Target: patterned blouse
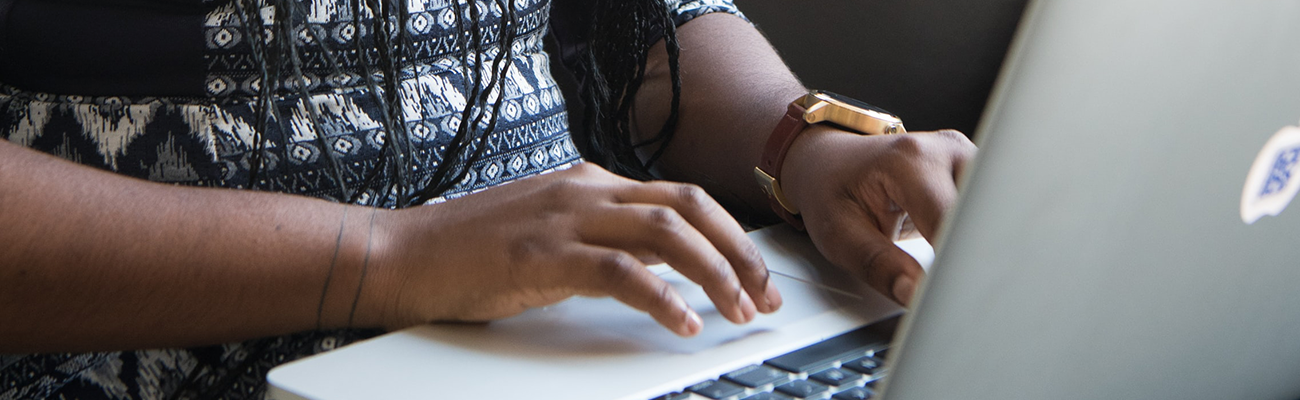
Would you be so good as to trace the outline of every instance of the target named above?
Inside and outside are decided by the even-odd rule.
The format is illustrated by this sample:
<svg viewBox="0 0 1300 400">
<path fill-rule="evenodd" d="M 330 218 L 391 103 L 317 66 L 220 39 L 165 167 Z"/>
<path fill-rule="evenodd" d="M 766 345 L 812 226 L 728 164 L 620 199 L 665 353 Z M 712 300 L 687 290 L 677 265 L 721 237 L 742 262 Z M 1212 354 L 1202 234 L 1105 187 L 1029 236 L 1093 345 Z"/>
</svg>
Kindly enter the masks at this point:
<svg viewBox="0 0 1300 400">
<path fill-rule="evenodd" d="M 256 134 L 254 99 L 262 82 L 234 4 L 228 0 L 90 0 L 86 1 L 0 0 L 0 139 L 79 163 L 147 180 L 191 186 L 248 188 Z M 350 11 L 348 0 L 299 0 L 299 18 L 292 20 L 302 52 L 303 70 L 309 96 L 281 96 L 273 102 L 280 118 L 266 125 L 264 167 L 255 186 L 261 189 L 343 202 L 376 163 L 386 138 L 374 93 L 366 86 L 360 57 L 346 46 L 357 35 L 371 35 Z M 274 366 L 382 333 L 366 329 L 312 332 L 197 348 L 75 354 L 0 355 L 0 399 L 151 399 L 194 398 L 243 399 L 264 397 L 266 372 Z M 551 0 L 516 0 L 517 37 L 496 130 L 485 142 L 485 156 L 469 168 L 466 177 L 435 202 L 582 162 L 569 136 L 568 116 L 543 45 L 552 23 L 581 26 L 591 0 L 557 0 L 553 12 Z M 415 68 L 400 81 L 405 122 L 411 135 L 416 178 L 426 178 L 442 161 L 441 154 L 456 131 L 467 97 L 461 65 L 466 34 L 458 28 L 454 5 L 447 0 L 408 0 L 411 14 L 406 29 L 413 42 Z M 730 0 L 668 0 L 678 25 L 707 12 L 739 13 Z M 495 28 L 504 12 L 480 0 L 481 28 Z M 362 204 L 394 207 L 393 197 L 370 192 L 357 194 Z M 485 35 L 481 56 L 488 60 L 501 53 L 497 34 Z M 581 40 L 558 30 L 560 43 L 570 47 Z M 328 167 L 323 147 L 339 162 L 337 171 Z M 334 58 L 314 49 L 330 44 L 337 50 Z"/>
</svg>

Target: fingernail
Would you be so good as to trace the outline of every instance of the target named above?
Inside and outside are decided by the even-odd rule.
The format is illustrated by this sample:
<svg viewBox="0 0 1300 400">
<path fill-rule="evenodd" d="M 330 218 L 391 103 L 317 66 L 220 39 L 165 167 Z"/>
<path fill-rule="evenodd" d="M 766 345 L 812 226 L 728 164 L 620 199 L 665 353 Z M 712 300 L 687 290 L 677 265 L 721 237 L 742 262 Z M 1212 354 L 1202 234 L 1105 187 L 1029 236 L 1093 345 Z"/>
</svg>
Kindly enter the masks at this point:
<svg viewBox="0 0 1300 400">
<path fill-rule="evenodd" d="M 895 280 L 892 291 L 895 299 L 905 306 L 909 304 L 916 289 L 916 283 L 912 278 L 905 276 L 901 276 Z"/>
<path fill-rule="evenodd" d="M 777 312 L 783 303 L 783 300 L 774 283 L 769 279 L 767 282 L 765 289 L 764 301 L 767 306 L 767 313 Z"/>
<path fill-rule="evenodd" d="M 747 293 L 742 289 L 738 289 L 738 304 L 736 312 L 740 319 L 737 323 L 746 323 L 752 320 L 757 311 L 756 310 L 756 305 Z"/>
<path fill-rule="evenodd" d="M 694 336 L 702 330 L 703 323 L 701 318 L 695 311 L 688 309 L 686 311 L 686 329 L 682 334 L 687 337 Z"/>
</svg>

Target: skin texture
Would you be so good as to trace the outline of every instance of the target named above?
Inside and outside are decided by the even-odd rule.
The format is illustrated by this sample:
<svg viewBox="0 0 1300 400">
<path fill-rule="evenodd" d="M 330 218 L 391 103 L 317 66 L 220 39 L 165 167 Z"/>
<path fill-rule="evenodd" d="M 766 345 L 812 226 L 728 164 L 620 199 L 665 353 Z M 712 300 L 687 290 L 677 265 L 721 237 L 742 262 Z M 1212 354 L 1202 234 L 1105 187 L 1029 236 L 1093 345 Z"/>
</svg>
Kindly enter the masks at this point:
<svg viewBox="0 0 1300 400">
<path fill-rule="evenodd" d="M 80 351 L 192 345 L 265 335 L 288 333 L 316 326 L 316 310 L 334 250 L 344 206 L 305 198 L 234 190 L 181 188 L 129 178 L 76 164 L 0 141 L 0 254 L 0 280 L 4 286 L 0 298 L 0 352 Z M 350 238 L 364 237 L 366 210 L 355 209 L 339 257 L 350 265 L 364 255 L 364 244 Z"/>
<path fill-rule="evenodd" d="M 703 329 L 698 317 L 667 284 L 645 271 L 646 263 L 665 261 L 702 286 L 724 316 L 734 323 L 746 323 L 758 312 L 775 312 L 782 303 L 753 244 L 714 198 L 761 213 L 767 204 L 749 174 L 769 133 L 788 102 L 804 91 L 758 32 L 734 16 L 709 14 L 682 27 L 684 95 L 680 129 L 660 166 L 665 177 L 698 184 L 630 182 L 589 164 L 523 180 L 442 204 L 395 211 L 343 205 L 289 195 L 155 184 L 82 166 L 0 141 L 0 297 L 0 353 L 117 350 L 213 344 L 320 328 L 373 327 L 396 329 L 434 321 L 481 321 L 501 318 L 576 295 L 613 297 L 643 311 L 675 333 L 688 337 Z M 819 128 L 804 133 L 791 149 L 782 178 L 792 199 L 803 211 L 811 236 L 828 258 L 905 302 L 914 284 L 891 287 L 903 277 L 919 282 L 920 267 L 892 244 L 905 213 L 913 216 L 920 233 L 932 239 L 941 217 L 955 198 L 954 176 L 975 150 L 957 134 L 872 138 Z M 635 114 L 642 127 L 659 127 L 667 110 L 665 57 L 657 55 Z"/>
</svg>

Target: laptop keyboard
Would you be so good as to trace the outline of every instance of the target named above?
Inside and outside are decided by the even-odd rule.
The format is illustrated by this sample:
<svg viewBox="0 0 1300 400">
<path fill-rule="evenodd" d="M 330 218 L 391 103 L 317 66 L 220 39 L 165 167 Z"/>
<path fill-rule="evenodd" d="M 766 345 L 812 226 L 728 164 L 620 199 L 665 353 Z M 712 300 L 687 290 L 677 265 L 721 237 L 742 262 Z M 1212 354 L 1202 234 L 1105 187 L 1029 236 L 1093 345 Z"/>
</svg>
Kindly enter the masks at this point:
<svg viewBox="0 0 1300 400">
<path fill-rule="evenodd" d="M 893 317 L 768 360 L 759 365 L 751 365 L 687 387 L 680 391 L 658 397 L 652 400 L 776 400 L 809 399 L 857 400 L 873 398 L 876 384 L 886 375 L 884 360 L 898 317 Z"/>
</svg>

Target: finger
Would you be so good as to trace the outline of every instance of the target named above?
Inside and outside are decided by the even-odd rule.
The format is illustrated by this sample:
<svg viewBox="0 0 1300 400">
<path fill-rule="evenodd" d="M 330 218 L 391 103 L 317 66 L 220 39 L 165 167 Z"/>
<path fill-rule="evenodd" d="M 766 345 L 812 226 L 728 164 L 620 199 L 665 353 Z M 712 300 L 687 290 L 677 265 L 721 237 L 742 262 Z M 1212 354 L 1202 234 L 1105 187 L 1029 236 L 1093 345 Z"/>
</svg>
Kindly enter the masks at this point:
<svg viewBox="0 0 1300 400">
<path fill-rule="evenodd" d="M 883 188 L 883 183 L 880 189 L 871 190 L 866 187 L 860 187 L 861 193 L 856 197 L 861 203 L 862 207 L 871 219 L 873 225 L 879 227 L 879 232 L 889 239 L 896 241 L 906 236 L 915 236 L 919 234 L 908 213 L 903 210 L 889 195 L 889 190 Z"/>
<path fill-rule="evenodd" d="M 758 311 L 766 313 L 775 312 L 782 304 L 781 296 L 769 278 L 768 271 L 757 246 L 749 238 L 736 220 L 699 186 L 665 182 L 652 182 L 643 184 L 626 186 L 617 195 L 616 200 L 625 203 L 659 204 L 673 208 L 715 247 L 730 264 L 746 294 L 756 306 Z"/>
<path fill-rule="evenodd" d="M 870 286 L 903 305 L 908 305 L 917 285 L 924 276 L 924 271 L 916 260 L 898 247 L 882 233 L 877 221 L 859 208 L 845 207 L 833 216 L 823 215 L 808 215 L 807 218 L 820 218 L 820 223 L 808 223 L 809 233 L 829 261 L 855 274 Z"/>
<path fill-rule="evenodd" d="M 647 313 L 659 323 L 680 336 L 689 337 L 698 334 L 702 328 L 702 319 L 668 283 L 650 273 L 642 263 L 629 253 L 617 250 L 588 245 L 581 245 L 568 252 L 566 259 L 571 266 L 577 266 L 584 271 L 574 274 L 564 274 L 566 278 L 579 277 L 572 285 L 584 292 L 610 296 L 636 309 Z"/>
<path fill-rule="evenodd" d="M 644 264 L 649 265 L 664 264 L 668 263 L 665 261 L 656 254 L 652 253 L 648 251 L 642 252 L 636 252 L 632 253 Z"/>
<path fill-rule="evenodd" d="M 958 198 L 956 183 L 953 177 L 954 162 L 958 159 L 957 153 L 965 151 L 950 139 L 937 135 L 927 135 L 926 139 L 915 138 L 895 141 L 895 146 L 905 148 L 897 152 L 900 156 L 909 158 L 910 162 L 898 163 L 906 169 L 895 173 L 885 188 L 890 198 L 908 215 L 921 235 L 933 242 L 937 240 L 937 235 L 944 215 L 954 206 Z M 931 145 L 940 148 L 927 150 L 907 150 L 906 148 L 923 146 L 921 140 L 929 141 Z M 929 158 L 923 154 L 930 154 Z"/>
<path fill-rule="evenodd" d="M 957 194 L 955 183 L 947 179 L 945 175 L 940 175 L 936 178 L 922 179 L 909 183 L 899 183 L 907 187 L 900 187 L 893 190 L 891 196 L 896 197 L 899 204 L 904 210 L 917 231 L 928 240 L 932 242 L 936 241 L 943 217 L 956 204 Z"/>
<path fill-rule="evenodd" d="M 642 204 L 623 204 L 613 206 L 594 215 L 579 228 L 580 239 L 585 243 L 627 251 L 633 254 L 655 254 L 685 276 L 701 285 L 721 313 L 734 323 L 744 323 L 752 320 L 757 308 L 744 290 L 731 265 L 706 237 L 691 225 L 672 208 L 666 206 Z"/>
<path fill-rule="evenodd" d="M 642 184 L 642 182 L 638 181 L 612 173 L 593 163 L 587 162 L 581 162 L 570 168 L 561 172 L 578 176 L 583 181 L 589 184 L 596 185 L 606 188 L 613 186 L 636 185 Z M 648 265 L 661 264 L 666 262 L 653 252 L 644 250 L 632 250 L 632 254 L 637 257 L 640 261 Z"/>
</svg>

